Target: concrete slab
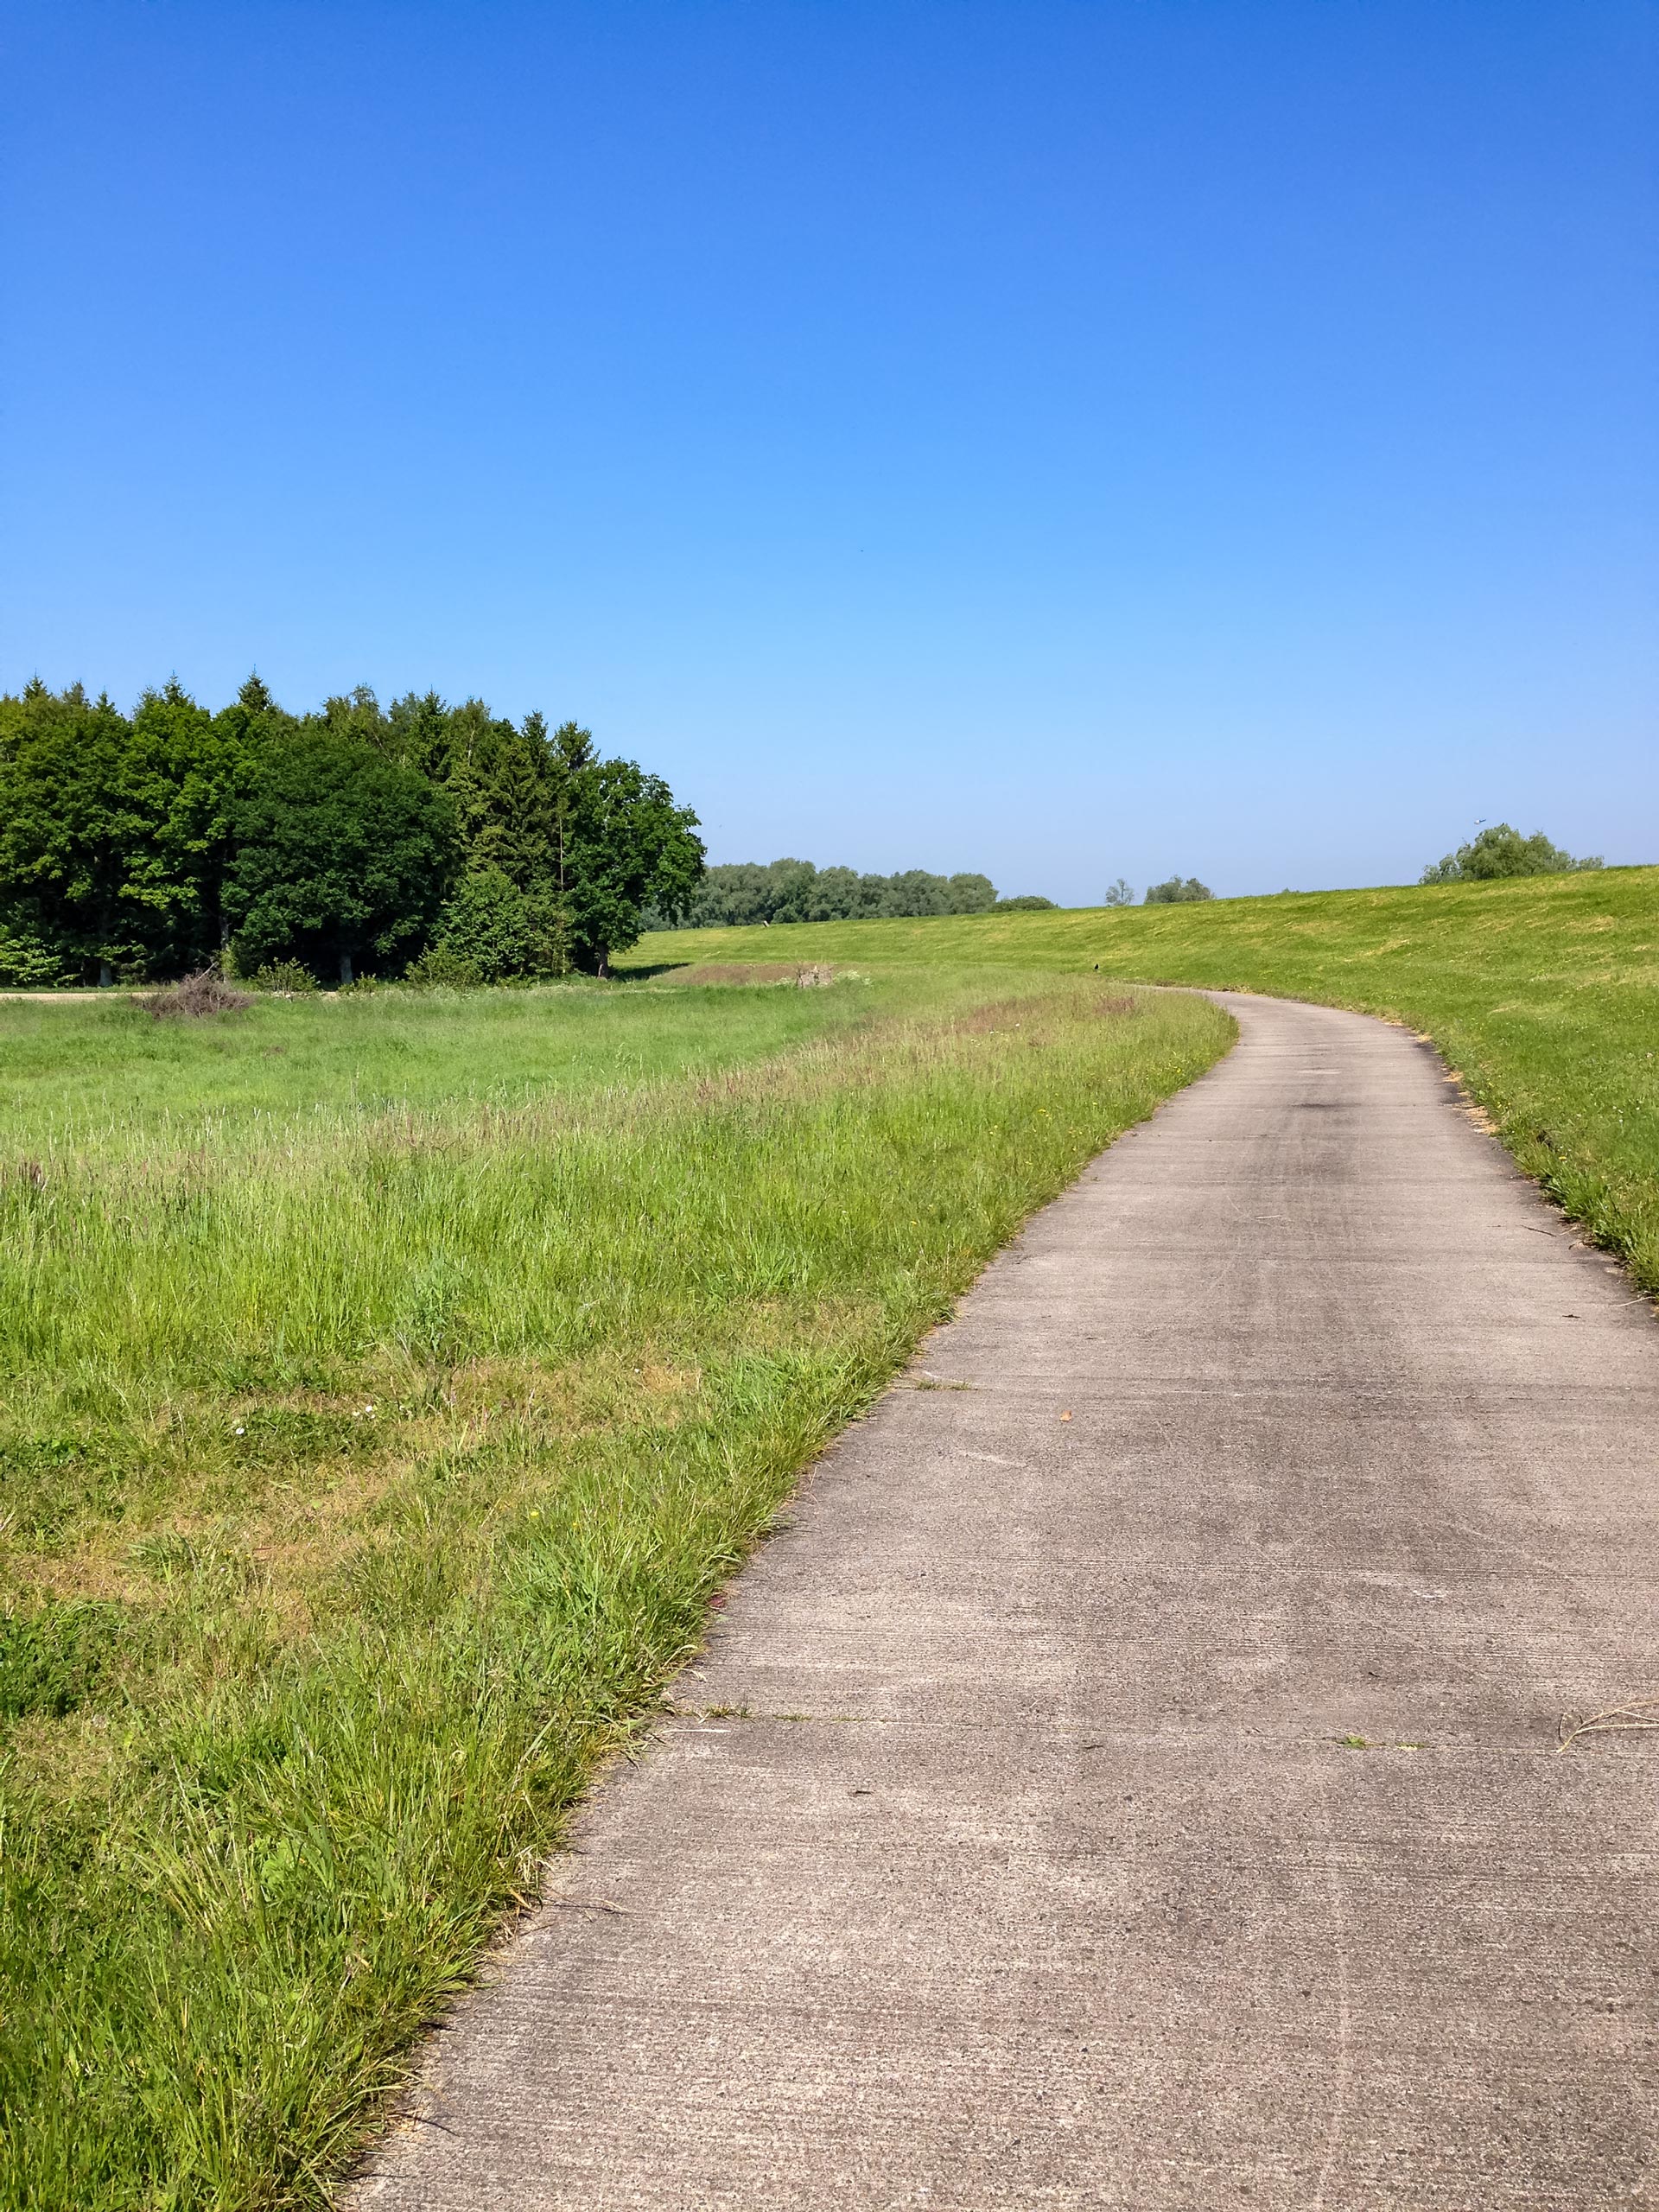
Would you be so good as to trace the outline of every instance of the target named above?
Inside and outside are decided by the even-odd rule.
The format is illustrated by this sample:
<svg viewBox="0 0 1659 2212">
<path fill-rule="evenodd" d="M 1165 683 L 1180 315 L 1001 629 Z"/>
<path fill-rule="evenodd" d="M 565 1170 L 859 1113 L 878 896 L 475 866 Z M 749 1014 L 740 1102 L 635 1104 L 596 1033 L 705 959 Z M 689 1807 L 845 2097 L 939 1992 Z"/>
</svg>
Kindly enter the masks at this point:
<svg viewBox="0 0 1659 2212">
<path fill-rule="evenodd" d="M 1437 1059 L 1403 1032 L 1330 1010 L 1229 997 L 1243 1033 L 1231 1058 L 1106 1154 L 998 1261 L 904 1380 L 808 1478 L 785 1532 L 750 1567 L 652 1751 L 604 1783 L 527 1929 L 433 2044 L 416 2100 L 372 2162 L 355 2201 L 378 2212 L 667 2212 L 1037 2208 L 1589 2212 L 1659 2202 L 1653 2071 L 1659 1980 L 1654 1922 L 1659 1737 L 1601 1735 L 1557 1755 L 1560 1715 L 1659 1690 L 1659 1328 L 1621 1275 L 1582 1248 L 1462 1111 Z"/>
</svg>

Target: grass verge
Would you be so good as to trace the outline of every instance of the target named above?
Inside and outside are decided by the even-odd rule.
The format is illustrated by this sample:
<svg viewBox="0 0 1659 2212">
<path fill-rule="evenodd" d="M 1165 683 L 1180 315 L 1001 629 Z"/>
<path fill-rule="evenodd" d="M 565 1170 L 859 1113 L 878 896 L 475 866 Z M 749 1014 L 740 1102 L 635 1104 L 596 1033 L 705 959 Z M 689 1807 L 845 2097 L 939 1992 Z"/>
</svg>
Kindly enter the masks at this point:
<svg viewBox="0 0 1659 2212">
<path fill-rule="evenodd" d="M 1025 1216 L 1225 1047 L 1230 1025 L 1202 1000 L 1103 992 L 1096 979 L 954 968 L 808 991 L 623 988 L 415 1002 L 391 997 L 269 1005 L 189 1031 L 111 1005 L 0 1011 L 10 1052 L 0 1109 L 0 1449 L 7 1480 L 0 1704 L 5 1731 L 0 1874 L 0 2203 L 17 2207 L 263 2208 L 321 2203 L 422 2025 L 469 1973 L 493 1926 L 526 1890 L 596 1758 L 625 1740 L 700 1634 L 708 1595 L 766 1528 L 801 1465 L 863 1404 Z"/>
<path fill-rule="evenodd" d="M 951 963 L 1003 962 L 1027 971 L 1076 971 L 1275 994 L 1356 1008 L 1401 1021 L 1432 1039 L 1518 1161 L 1597 1242 L 1622 1259 L 1644 1292 L 1659 1294 L 1659 871 L 1649 867 L 1492 882 L 1300 894 L 1181 906 L 669 933 L 645 941 L 636 957 L 648 961 L 769 959 Z"/>
</svg>

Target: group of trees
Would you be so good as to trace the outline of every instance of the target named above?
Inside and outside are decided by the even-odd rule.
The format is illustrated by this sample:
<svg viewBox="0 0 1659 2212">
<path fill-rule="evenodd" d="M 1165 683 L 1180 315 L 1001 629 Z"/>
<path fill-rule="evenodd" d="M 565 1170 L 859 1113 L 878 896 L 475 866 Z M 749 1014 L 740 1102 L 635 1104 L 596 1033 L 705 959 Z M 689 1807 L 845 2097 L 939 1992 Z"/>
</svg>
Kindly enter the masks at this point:
<svg viewBox="0 0 1659 2212">
<path fill-rule="evenodd" d="M 77 685 L 55 694 L 38 682 L 0 699 L 0 982 L 22 984 L 163 978 L 222 962 L 245 975 L 289 962 L 326 979 L 414 973 L 463 982 L 596 971 L 639 937 L 645 909 L 666 918 L 683 913 L 704 871 L 696 817 L 632 761 L 601 758 L 589 732 L 569 721 L 551 731 L 536 713 L 516 726 L 474 700 L 457 707 L 412 693 L 385 708 L 362 688 L 303 716 L 283 712 L 256 675 L 227 708 L 210 713 L 174 682 L 144 695 L 130 717 Z"/>
<path fill-rule="evenodd" d="M 1194 876 L 1184 879 L 1173 875 L 1165 881 L 1149 887 L 1145 893 L 1144 904 L 1192 903 L 1210 900 L 1214 897 L 1213 891 Z"/>
<path fill-rule="evenodd" d="M 1051 905 L 1038 897 L 1001 899 L 982 873 L 874 874 L 793 859 L 706 868 L 695 816 L 635 762 L 601 757 L 588 730 L 530 714 L 517 726 L 475 700 L 451 708 L 431 692 L 383 706 L 363 688 L 302 716 L 283 712 L 256 675 L 227 708 L 211 713 L 174 682 L 144 694 L 130 716 L 76 685 L 55 694 L 38 681 L 0 700 L 0 985 L 151 980 L 222 965 L 245 975 L 283 966 L 347 982 L 361 973 L 485 982 L 605 968 L 644 928 L 964 914 Z M 1423 872 L 1423 883 L 1473 880 L 1601 867 L 1499 823 Z M 1147 905 L 1207 900 L 1213 893 L 1196 878 L 1173 877 L 1145 892 Z M 1121 878 L 1105 894 L 1108 906 L 1132 904 L 1135 892 Z"/>
<path fill-rule="evenodd" d="M 1420 880 L 1425 885 L 1599 869 L 1605 864 L 1601 855 L 1574 858 L 1539 831 L 1525 837 L 1506 822 L 1482 828 L 1474 839 L 1425 869 Z"/>
<path fill-rule="evenodd" d="M 946 877 L 916 869 L 890 874 L 861 874 L 848 867 L 817 868 L 810 862 L 786 857 L 770 863 L 723 863 L 708 868 L 683 919 L 691 927 L 973 913 L 1017 903 L 999 900 L 990 878 L 978 873 L 961 873 Z M 679 918 L 663 915 L 667 926 Z"/>
<path fill-rule="evenodd" d="M 1164 882 L 1149 887 L 1144 895 L 1146 904 L 1185 903 L 1213 899 L 1214 893 L 1194 876 L 1185 879 L 1172 877 Z M 1135 902 L 1135 892 L 1124 878 L 1119 876 L 1106 890 L 1102 903 L 1108 908 L 1128 907 Z"/>
<path fill-rule="evenodd" d="M 1427 885 L 1599 869 L 1605 864 L 1600 856 L 1573 857 L 1540 831 L 1525 837 L 1506 822 L 1483 827 L 1474 839 L 1423 870 L 1420 881 Z M 1144 894 L 1146 904 L 1185 903 L 1211 899 L 1213 893 L 1198 879 L 1176 877 L 1149 887 Z M 1121 907 L 1134 903 L 1135 893 L 1121 877 L 1106 891 L 1104 905 Z"/>
</svg>

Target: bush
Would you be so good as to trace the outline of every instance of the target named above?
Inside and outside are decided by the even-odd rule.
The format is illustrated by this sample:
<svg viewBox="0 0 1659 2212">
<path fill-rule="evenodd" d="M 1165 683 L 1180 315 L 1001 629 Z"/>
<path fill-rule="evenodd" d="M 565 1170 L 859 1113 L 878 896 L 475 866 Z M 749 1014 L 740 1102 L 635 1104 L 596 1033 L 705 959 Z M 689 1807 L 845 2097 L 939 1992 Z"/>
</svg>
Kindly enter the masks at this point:
<svg viewBox="0 0 1659 2212">
<path fill-rule="evenodd" d="M 1057 910 L 1057 902 L 1039 894 L 1023 894 L 996 899 L 991 911 L 998 912 L 1048 911 Z"/>
<path fill-rule="evenodd" d="M 1209 900 L 1214 897 L 1212 891 L 1194 876 L 1185 880 L 1173 876 L 1166 881 L 1149 887 L 1146 893 L 1144 904 L 1191 903 Z"/>
<path fill-rule="evenodd" d="M 0 986 L 15 988 L 44 988 L 61 983 L 67 980 L 61 958 L 39 936 L 24 926 L 0 923 Z"/>
<path fill-rule="evenodd" d="M 286 996 L 315 992 L 319 987 L 315 976 L 302 963 L 294 959 L 282 959 L 263 964 L 247 981 L 251 989 Z"/>
<path fill-rule="evenodd" d="M 446 945 L 432 946 L 409 967 L 403 980 L 406 985 L 418 988 L 446 988 L 460 989 L 481 988 L 486 981 L 474 963 Z"/>
<path fill-rule="evenodd" d="M 565 973 L 569 964 L 560 916 L 552 900 L 524 892 L 502 869 L 490 865 L 465 874 L 440 914 L 430 946 L 410 971 L 410 980 L 469 985 Z"/>
<path fill-rule="evenodd" d="M 1503 823 L 1484 828 L 1475 839 L 1425 869 L 1419 881 L 1426 885 L 1465 880 L 1483 880 L 1598 869 L 1605 864 L 1600 855 L 1576 859 L 1550 841 L 1541 830 L 1525 838 L 1510 824 Z"/>
</svg>

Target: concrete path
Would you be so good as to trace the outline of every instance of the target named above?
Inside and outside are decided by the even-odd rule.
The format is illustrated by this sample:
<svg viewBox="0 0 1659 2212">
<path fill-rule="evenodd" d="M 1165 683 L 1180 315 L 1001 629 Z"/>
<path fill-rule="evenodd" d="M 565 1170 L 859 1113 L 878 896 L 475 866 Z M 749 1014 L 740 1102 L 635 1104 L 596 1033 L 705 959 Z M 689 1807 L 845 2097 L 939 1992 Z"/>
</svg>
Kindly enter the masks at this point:
<svg viewBox="0 0 1659 2212">
<path fill-rule="evenodd" d="M 1557 1756 L 1559 1717 L 1659 1690 L 1659 1328 L 1619 1275 L 1581 1249 L 1456 1104 L 1437 1059 L 1403 1033 L 1343 1013 L 1243 998 L 1234 1055 L 1109 1153 L 988 1271 L 917 1370 L 831 1453 L 801 1494 L 792 1524 L 741 1579 L 707 1660 L 678 1685 L 688 1718 L 602 1789 L 529 1931 L 435 2044 L 423 2101 L 384 2148 L 359 2201 L 376 2212 L 570 2212 L 1005 2208 L 1429 2208 L 1451 2212 L 1656 2205 L 1656 1735 L 1598 1734 Z"/>
</svg>

